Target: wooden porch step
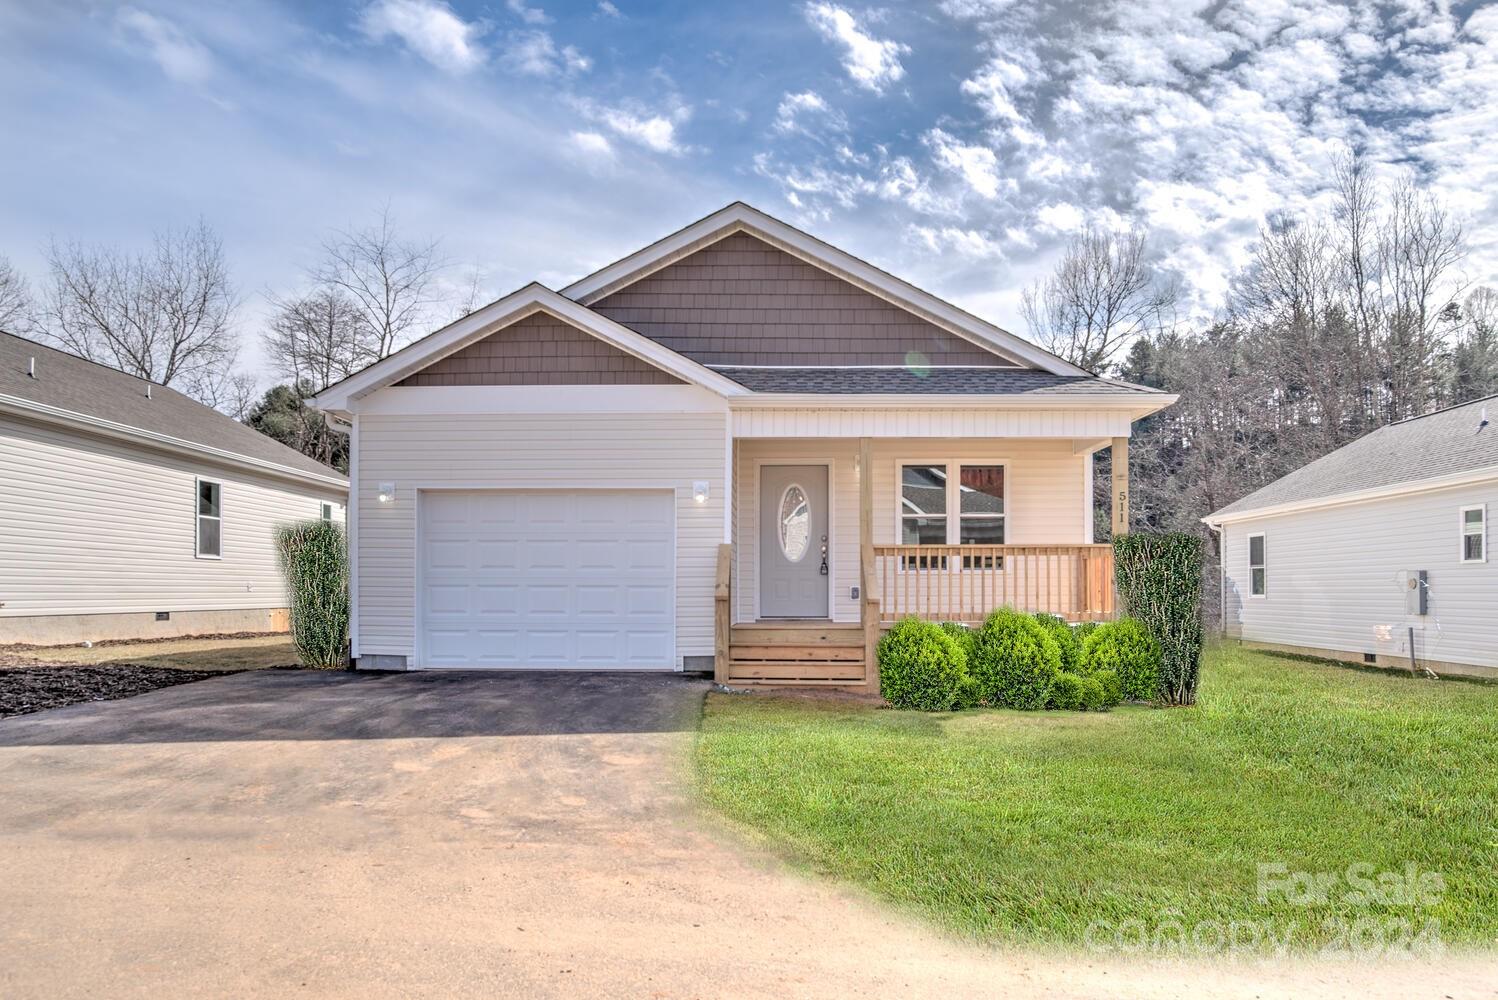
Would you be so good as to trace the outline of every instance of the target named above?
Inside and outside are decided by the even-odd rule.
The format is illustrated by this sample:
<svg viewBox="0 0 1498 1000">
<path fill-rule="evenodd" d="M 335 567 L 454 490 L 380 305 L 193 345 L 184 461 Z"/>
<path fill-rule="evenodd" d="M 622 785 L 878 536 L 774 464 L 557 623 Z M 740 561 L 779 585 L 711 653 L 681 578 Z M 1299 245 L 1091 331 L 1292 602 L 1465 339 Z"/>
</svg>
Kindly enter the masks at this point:
<svg viewBox="0 0 1498 1000">
<path fill-rule="evenodd" d="M 734 662 L 763 661 L 838 661 L 847 662 L 862 661 L 864 656 L 861 642 L 858 646 L 822 644 L 804 645 L 774 644 L 730 646 L 730 660 Z"/>
<path fill-rule="evenodd" d="M 863 662 L 815 663 L 800 661 L 778 662 L 730 663 L 728 683 L 793 684 L 811 683 L 828 684 L 861 685 L 866 680 Z"/>
<path fill-rule="evenodd" d="M 862 625 L 855 623 L 785 624 L 777 623 L 749 623 L 732 626 L 730 633 L 730 646 L 840 646 L 861 648 L 863 643 Z"/>
</svg>

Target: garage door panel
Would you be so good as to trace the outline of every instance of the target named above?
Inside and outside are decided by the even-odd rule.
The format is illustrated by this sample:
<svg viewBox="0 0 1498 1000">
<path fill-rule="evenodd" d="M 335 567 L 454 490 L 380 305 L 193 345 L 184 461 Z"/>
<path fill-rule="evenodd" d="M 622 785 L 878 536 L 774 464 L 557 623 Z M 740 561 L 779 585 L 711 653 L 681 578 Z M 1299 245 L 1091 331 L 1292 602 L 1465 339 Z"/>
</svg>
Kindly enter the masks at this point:
<svg viewBox="0 0 1498 1000">
<path fill-rule="evenodd" d="M 669 491 L 492 492 L 422 493 L 422 666 L 447 666 L 668 669 L 674 667 L 675 496 Z"/>
</svg>

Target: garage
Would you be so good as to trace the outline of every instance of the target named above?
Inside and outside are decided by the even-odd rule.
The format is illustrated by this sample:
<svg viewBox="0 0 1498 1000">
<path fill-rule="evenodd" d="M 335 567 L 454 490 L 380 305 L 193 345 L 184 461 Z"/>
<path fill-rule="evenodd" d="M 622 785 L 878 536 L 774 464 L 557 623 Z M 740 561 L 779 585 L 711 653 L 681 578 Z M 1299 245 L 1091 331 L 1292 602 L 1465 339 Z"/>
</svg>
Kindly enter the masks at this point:
<svg viewBox="0 0 1498 1000">
<path fill-rule="evenodd" d="M 670 490 L 504 491 L 422 491 L 419 497 L 418 664 L 425 667 L 585 669 L 675 669 L 675 497 Z"/>
</svg>

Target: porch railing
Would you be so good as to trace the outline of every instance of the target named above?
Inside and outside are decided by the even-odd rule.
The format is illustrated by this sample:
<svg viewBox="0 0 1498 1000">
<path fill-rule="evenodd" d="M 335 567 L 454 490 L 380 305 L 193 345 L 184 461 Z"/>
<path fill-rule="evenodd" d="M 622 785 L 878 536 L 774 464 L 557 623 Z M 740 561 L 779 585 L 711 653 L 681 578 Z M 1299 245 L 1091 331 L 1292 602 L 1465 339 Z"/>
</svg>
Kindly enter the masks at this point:
<svg viewBox="0 0 1498 1000">
<path fill-rule="evenodd" d="M 1007 604 L 1025 612 L 1043 611 L 1058 614 L 1070 621 L 1104 621 L 1116 617 L 1112 548 L 1105 544 L 1084 545 L 875 545 L 873 551 L 881 623 L 889 624 L 913 613 L 929 620 L 979 623 L 994 609 Z"/>
</svg>

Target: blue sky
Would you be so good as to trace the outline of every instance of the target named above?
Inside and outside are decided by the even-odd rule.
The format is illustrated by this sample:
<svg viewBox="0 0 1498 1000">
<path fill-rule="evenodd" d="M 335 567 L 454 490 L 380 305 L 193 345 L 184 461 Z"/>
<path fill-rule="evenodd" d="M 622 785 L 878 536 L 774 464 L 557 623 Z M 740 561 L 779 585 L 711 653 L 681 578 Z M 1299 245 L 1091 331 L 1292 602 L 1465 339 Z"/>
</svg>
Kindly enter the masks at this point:
<svg viewBox="0 0 1498 1000">
<path fill-rule="evenodd" d="M 1147 224 L 1159 266 L 1182 277 L 1192 314 L 1210 315 L 1267 213 L 1325 207 L 1332 159 L 1348 142 L 1364 147 L 1387 174 L 1411 168 L 1464 219 L 1474 248 L 1463 269 L 1472 282 L 1498 282 L 1498 7 L 1469 4 L 1332 4 L 1274 0 L 1159 0 L 1135 4 L 986 0 L 879 6 L 826 2 L 695 3 L 387 0 L 324 3 L 139 1 L 131 4 L 3 0 L 0 16 L 0 251 L 41 285 L 41 246 L 52 236 L 144 246 L 152 229 L 205 218 L 221 233 L 244 298 L 245 339 L 256 337 L 265 289 L 293 290 L 327 229 L 363 222 L 387 202 L 405 232 L 442 238 L 443 252 L 497 295 L 535 278 L 556 287 L 736 199 L 744 199 L 1023 334 L 1018 292 L 1049 270 L 1069 233 L 1088 222 Z"/>
</svg>

